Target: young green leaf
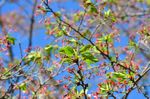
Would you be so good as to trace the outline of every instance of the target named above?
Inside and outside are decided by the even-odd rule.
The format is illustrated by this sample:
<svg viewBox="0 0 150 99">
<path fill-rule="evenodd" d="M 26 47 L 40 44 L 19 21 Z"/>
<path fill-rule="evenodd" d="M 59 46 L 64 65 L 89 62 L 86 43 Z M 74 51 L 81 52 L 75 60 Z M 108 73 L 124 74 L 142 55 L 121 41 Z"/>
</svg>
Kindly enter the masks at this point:
<svg viewBox="0 0 150 99">
<path fill-rule="evenodd" d="M 82 56 L 83 60 L 85 60 L 87 64 L 90 64 L 98 62 L 98 59 L 93 56 L 90 52 L 85 52 L 81 54 L 83 55 Z"/>
<path fill-rule="evenodd" d="M 14 45 L 15 43 L 16 38 L 15 40 L 15 38 L 10 36 L 11 35 L 7 35 L 7 38 L 6 36 L 8 43 L 9 41 L 9 43 Z"/>
<path fill-rule="evenodd" d="M 70 46 L 66 46 L 64 47 L 63 47 L 58 51 L 62 54 L 64 54 L 70 57 L 74 55 L 75 53 L 74 54 L 74 49 Z"/>
<path fill-rule="evenodd" d="M 22 91 L 26 91 L 26 87 L 27 89 L 26 84 L 27 83 L 23 83 L 19 86 Z"/>
<path fill-rule="evenodd" d="M 86 46 L 82 46 L 80 50 L 80 53 L 88 51 L 92 46 L 90 45 L 84 45 Z"/>
</svg>

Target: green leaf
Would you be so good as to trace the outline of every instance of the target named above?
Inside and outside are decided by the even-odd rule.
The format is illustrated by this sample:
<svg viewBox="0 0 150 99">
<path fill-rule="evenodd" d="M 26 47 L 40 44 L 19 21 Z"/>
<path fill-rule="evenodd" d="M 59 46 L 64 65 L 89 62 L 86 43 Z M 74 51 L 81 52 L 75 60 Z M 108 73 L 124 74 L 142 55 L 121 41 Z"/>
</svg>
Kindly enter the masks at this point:
<svg viewBox="0 0 150 99">
<path fill-rule="evenodd" d="M 60 18 L 61 16 L 61 12 L 55 12 L 55 14 L 54 14 L 56 18 Z"/>
<path fill-rule="evenodd" d="M 73 42 L 78 42 L 74 39 L 72 38 L 68 41 Z"/>
<path fill-rule="evenodd" d="M 115 62 L 116 61 L 116 57 L 114 56 L 115 57 L 110 57 L 112 62 Z"/>
<path fill-rule="evenodd" d="M 14 45 L 15 43 L 16 38 L 15 40 L 15 38 L 10 36 L 11 35 L 7 35 L 6 37 L 8 42 Z"/>
<path fill-rule="evenodd" d="M 10 72 L 8 68 L 4 68 L 5 71 L 4 74 L 6 77 L 11 75 L 11 70 Z"/>
<path fill-rule="evenodd" d="M 79 15 L 75 13 L 73 16 L 73 20 L 76 22 L 78 22 L 80 20 L 80 16 Z"/>
<path fill-rule="evenodd" d="M 125 79 L 128 78 L 128 74 L 119 72 L 114 72 L 113 75 L 113 77 Z"/>
<path fill-rule="evenodd" d="M 87 36 L 91 35 L 91 31 L 87 29 L 83 32 L 83 36 Z"/>
<path fill-rule="evenodd" d="M 50 29 L 51 29 L 51 24 L 49 24 L 45 25 L 45 26 L 47 30 Z"/>
<path fill-rule="evenodd" d="M 49 71 L 53 71 L 56 67 L 57 66 L 53 65 L 51 66 L 46 70 Z"/>
<path fill-rule="evenodd" d="M 51 44 L 47 45 L 44 47 L 44 52 L 46 55 L 50 55 L 53 51 L 53 53 L 58 49 L 58 45 L 49 45 Z"/>
<path fill-rule="evenodd" d="M 109 90 L 110 92 L 111 86 L 110 88 L 110 84 L 106 83 L 102 83 L 104 84 L 100 84 L 102 85 L 98 88 L 102 89 L 100 90 L 102 94 L 106 94 Z"/>
<path fill-rule="evenodd" d="M 139 48 L 137 43 L 133 42 L 135 41 L 130 40 L 129 43 L 129 48 L 132 48 L 130 49 L 135 48 L 137 50 Z"/>
<path fill-rule="evenodd" d="M 69 56 L 69 57 L 74 55 L 75 53 L 74 54 L 74 49 L 70 46 L 64 46 L 66 47 L 62 47 L 59 51 L 59 52 L 68 56 Z"/>
<path fill-rule="evenodd" d="M 90 7 L 90 13 L 97 13 L 98 12 L 96 7 L 92 4 L 88 7 Z"/>
<path fill-rule="evenodd" d="M 104 15 L 105 17 L 109 17 L 111 13 L 111 10 L 110 9 L 106 11 L 105 10 Z"/>
<path fill-rule="evenodd" d="M 129 42 L 129 46 L 135 46 L 136 44 L 136 43 L 130 40 Z"/>
<path fill-rule="evenodd" d="M 82 46 L 80 50 L 80 52 L 84 52 L 88 50 L 93 46 L 90 45 L 84 45 L 86 46 Z"/>
<path fill-rule="evenodd" d="M 100 49 L 104 52 L 105 51 L 107 51 L 107 47 L 105 46 L 104 46 Z"/>
<path fill-rule="evenodd" d="M 33 51 L 29 53 L 28 56 L 23 59 L 28 65 L 30 62 L 32 62 L 32 61 L 37 61 L 37 63 L 40 63 L 41 61 L 42 56 L 40 51 Z M 37 60 L 38 60 L 38 61 Z"/>
<path fill-rule="evenodd" d="M 62 34 L 64 34 L 62 30 L 60 30 L 56 35 L 56 37 L 60 37 L 64 35 Z"/>
<path fill-rule="evenodd" d="M 93 50 L 95 53 L 99 53 L 99 52 L 96 47 L 97 46 L 93 46 Z"/>
<path fill-rule="evenodd" d="M 90 52 L 86 52 L 82 53 L 82 57 L 84 61 L 85 60 L 88 65 L 99 61 L 98 59 L 93 56 Z"/>
<path fill-rule="evenodd" d="M 51 45 L 47 45 L 44 49 L 45 52 L 49 54 L 50 54 L 51 50 L 52 52 L 53 46 Z"/>
<path fill-rule="evenodd" d="M 65 63 L 72 63 L 72 59 L 68 58 L 63 58 L 60 63 L 60 64 Z"/>
<path fill-rule="evenodd" d="M 80 95 L 84 93 L 84 90 L 82 89 L 79 94 Z"/>
<path fill-rule="evenodd" d="M 108 43 L 113 42 L 113 39 L 112 34 L 108 34 L 104 36 L 98 39 L 98 40 L 102 42 L 107 40 Z"/>
<path fill-rule="evenodd" d="M 22 91 L 26 91 L 26 87 L 27 89 L 26 84 L 27 83 L 23 83 L 19 86 Z"/>
</svg>

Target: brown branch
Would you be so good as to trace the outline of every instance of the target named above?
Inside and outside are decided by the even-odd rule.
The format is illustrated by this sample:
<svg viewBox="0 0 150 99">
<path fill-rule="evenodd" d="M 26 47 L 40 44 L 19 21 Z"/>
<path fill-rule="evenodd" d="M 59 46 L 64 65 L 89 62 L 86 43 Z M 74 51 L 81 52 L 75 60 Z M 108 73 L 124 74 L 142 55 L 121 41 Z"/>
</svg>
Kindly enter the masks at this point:
<svg viewBox="0 0 150 99">
<path fill-rule="evenodd" d="M 141 79 L 150 71 L 150 63 L 148 63 L 147 67 L 144 69 L 142 75 L 138 78 L 136 79 L 133 85 L 127 93 L 125 94 L 124 99 L 127 99 L 129 95 L 134 89 L 134 88 Z"/>
<path fill-rule="evenodd" d="M 84 77 L 81 70 L 79 68 L 80 64 L 79 63 L 79 59 L 76 63 L 77 65 L 79 70 L 76 72 L 79 74 L 80 78 L 81 79 L 79 79 L 81 83 L 78 84 L 81 85 L 83 89 L 84 99 L 87 99 L 86 90 L 88 86 L 88 84 L 84 83 L 84 79 L 83 81 Z"/>
<path fill-rule="evenodd" d="M 84 20 L 84 18 L 86 14 L 86 10 L 84 10 L 84 14 L 81 19 L 80 23 L 78 27 L 78 31 L 80 31 L 81 26 Z"/>
<path fill-rule="evenodd" d="M 21 43 L 19 43 L 19 47 L 21 58 L 23 58 L 23 54 L 22 50 Z"/>
<path fill-rule="evenodd" d="M 32 38 L 33 34 L 34 24 L 35 19 L 34 16 L 36 8 L 37 2 L 37 0 L 35 0 L 34 5 L 32 10 L 32 14 L 30 26 L 29 33 L 29 42 L 28 47 L 30 52 L 30 48 L 32 47 L 32 40 L 33 36 Z"/>
</svg>

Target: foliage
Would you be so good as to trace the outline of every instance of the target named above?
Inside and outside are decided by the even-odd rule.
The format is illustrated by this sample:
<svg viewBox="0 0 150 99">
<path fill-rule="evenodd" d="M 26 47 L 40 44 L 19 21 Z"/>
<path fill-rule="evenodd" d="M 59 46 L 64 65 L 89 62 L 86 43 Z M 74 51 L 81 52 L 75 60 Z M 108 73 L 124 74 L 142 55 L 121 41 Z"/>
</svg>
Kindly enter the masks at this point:
<svg viewBox="0 0 150 99">
<path fill-rule="evenodd" d="M 133 90 L 138 90 L 137 95 L 142 94 L 144 98 L 149 98 L 148 89 L 149 85 L 150 57 L 149 53 L 150 51 L 150 36 L 149 29 L 150 31 L 149 20 L 149 0 L 74 0 L 73 1 L 67 0 L 29 0 L 25 1 L 13 0 L 6 0 L 4 4 L 0 4 L 0 10 L 2 10 L 0 17 L 1 34 L 0 35 L 0 72 L 0 98 L 4 99 L 13 98 L 37 98 L 44 99 L 42 98 L 54 99 L 58 98 L 71 99 L 86 99 L 90 98 L 99 99 L 99 98 L 106 99 L 113 97 L 114 99 L 119 98 L 127 99 Z M 15 5 L 21 9 L 15 9 L 12 11 L 3 11 L 1 8 L 6 9 L 10 5 Z M 54 6 L 55 4 L 59 4 L 58 8 Z M 19 36 L 24 36 L 21 38 L 16 38 Z M 68 5 L 72 8 L 67 9 Z M 73 5 L 69 5 L 69 1 Z"/>
</svg>

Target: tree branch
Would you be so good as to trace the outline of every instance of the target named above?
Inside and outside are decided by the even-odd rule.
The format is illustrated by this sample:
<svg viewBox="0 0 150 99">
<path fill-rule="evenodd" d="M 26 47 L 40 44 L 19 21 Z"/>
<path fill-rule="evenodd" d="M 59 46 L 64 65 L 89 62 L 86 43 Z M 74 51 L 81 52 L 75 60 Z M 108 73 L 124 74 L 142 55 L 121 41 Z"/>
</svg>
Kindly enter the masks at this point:
<svg viewBox="0 0 150 99">
<path fill-rule="evenodd" d="M 34 5 L 32 10 L 32 14 L 30 26 L 29 33 L 29 44 L 28 45 L 29 51 L 32 49 L 30 49 L 32 46 L 32 40 L 33 36 L 32 38 L 33 32 L 34 26 L 33 28 L 34 24 L 34 20 L 35 22 L 34 18 L 35 10 L 36 10 L 37 0 L 35 0 Z"/>
</svg>

